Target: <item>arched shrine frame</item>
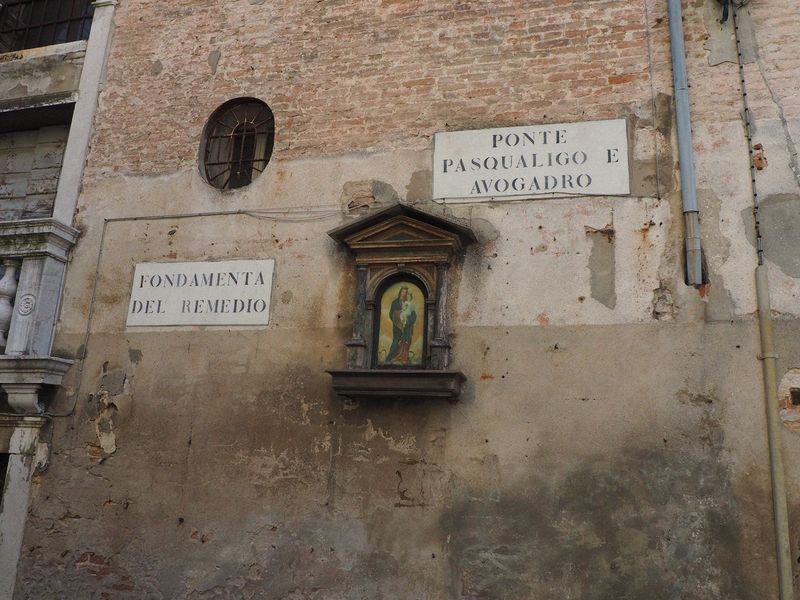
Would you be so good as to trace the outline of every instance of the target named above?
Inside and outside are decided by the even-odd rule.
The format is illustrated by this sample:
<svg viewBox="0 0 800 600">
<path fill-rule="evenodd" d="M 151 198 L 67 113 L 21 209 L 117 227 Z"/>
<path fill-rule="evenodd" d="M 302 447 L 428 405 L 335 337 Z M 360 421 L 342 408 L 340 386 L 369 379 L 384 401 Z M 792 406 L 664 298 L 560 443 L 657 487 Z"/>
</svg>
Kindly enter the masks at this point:
<svg viewBox="0 0 800 600">
<path fill-rule="evenodd" d="M 362 373 L 361 379 L 371 381 L 377 386 L 376 378 L 380 373 L 391 374 L 395 383 L 400 379 L 409 380 L 402 385 L 417 387 L 420 382 L 412 382 L 412 372 L 418 374 L 424 371 L 445 373 L 450 359 L 450 349 L 447 312 L 449 270 L 457 258 L 463 254 L 466 246 L 477 240 L 471 229 L 447 219 L 402 204 L 398 204 L 328 232 L 331 237 L 344 245 L 355 255 L 356 284 L 352 338 L 347 342 L 347 371 Z M 377 365 L 377 338 L 375 330 L 379 313 L 379 293 L 386 281 L 404 276 L 416 278 L 425 288 L 425 340 L 424 365 L 415 369 L 400 369 Z M 337 378 L 345 377 L 346 371 L 330 371 L 334 378 L 334 388 L 345 395 L 337 385 Z M 464 376 L 458 372 L 459 385 Z M 416 390 L 425 396 L 424 391 Z"/>
</svg>

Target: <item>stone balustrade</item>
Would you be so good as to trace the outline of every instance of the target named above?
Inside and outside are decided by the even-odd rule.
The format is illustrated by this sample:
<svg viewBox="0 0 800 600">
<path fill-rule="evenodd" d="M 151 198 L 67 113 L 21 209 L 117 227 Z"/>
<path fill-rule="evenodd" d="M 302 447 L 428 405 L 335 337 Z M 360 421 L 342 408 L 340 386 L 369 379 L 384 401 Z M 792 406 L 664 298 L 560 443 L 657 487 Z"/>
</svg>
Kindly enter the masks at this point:
<svg viewBox="0 0 800 600">
<path fill-rule="evenodd" d="M 20 262 L 12 258 L 7 258 L 2 261 L 3 275 L 0 279 L 0 349 L 5 350 L 6 344 L 6 337 L 8 333 L 11 322 L 18 285 L 16 278 Z"/>
<path fill-rule="evenodd" d="M 60 295 L 69 250 L 77 240 L 78 231 L 52 219 L 33 219 L 16 221 L 0 222 L 0 263 L 3 269 L 0 281 L 0 385 L 6 393 L 8 403 L 15 411 L 23 413 L 37 413 L 43 410 L 38 399 L 38 393 L 42 385 L 59 385 L 62 377 L 71 364 L 69 360 L 51 357 L 55 326 L 58 314 Z"/>
</svg>

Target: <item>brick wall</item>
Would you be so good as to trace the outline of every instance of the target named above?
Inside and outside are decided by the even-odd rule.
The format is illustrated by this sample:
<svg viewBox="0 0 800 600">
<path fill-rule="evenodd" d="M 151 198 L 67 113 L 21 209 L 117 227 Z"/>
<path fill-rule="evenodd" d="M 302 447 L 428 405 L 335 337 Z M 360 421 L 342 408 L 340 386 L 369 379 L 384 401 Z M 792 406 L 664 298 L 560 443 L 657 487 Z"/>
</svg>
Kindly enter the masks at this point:
<svg viewBox="0 0 800 600">
<path fill-rule="evenodd" d="M 254 95 L 268 102 L 276 113 L 278 130 L 275 159 L 353 151 L 429 147 L 431 134 L 438 130 L 619 117 L 622 105 L 646 102 L 651 95 L 650 76 L 656 91 L 672 92 L 666 1 L 572 0 L 443 2 L 436 0 L 281 0 L 277 1 L 129 0 L 120 3 L 108 74 L 108 91 L 102 96 L 89 172 L 90 180 L 101 172 L 164 173 L 194 165 L 201 131 L 207 117 L 222 101 L 241 95 Z M 753 109 L 766 116 L 774 113 L 773 93 L 781 97 L 788 116 L 800 114 L 792 85 L 800 71 L 794 43 L 800 23 L 800 7 L 788 0 L 749 3 L 765 58 L 762 71 L 750 66 Z M 741 111 L 736 64 L 707 65 L 705 0 L 683 2 L 694 118 L 713 121 L 738 120 Z M 216 64 L 211 53 L 221 53 Z"/>
<path fill-rule="evenodd" d="M 229 2 L 128 0 L 120 4 L 109 67 L 107 92 L 102 96 L 90 166 L 90 177 L 102 170 L 142 173 L 168 172 L 195 164 L 200 133 L 207 116 L 223 101 L 241 95 L 255 95 L 269 103 L 277 116 L 276 159 L 362 150 L 429 147 L 431 134 L 437 130 L 618 117 L 622 105 L 650 101 L 650 89 L 644 4 L 638 2 L 567 0 L 524 2 L 517 0 L 454 2 L 404 0 Z M 208 58 L 214 50 L 221 53 L 214 73 Z"/>
<path fill-rule="evenodd" d="M 746 56 L 745 73 L 750 105 L 756 118 L 777 118 L 777 102 L 788 118 L 800 116 L 800 101 L 796 92 L 796 83 L 800 77 L 800 61 L 797 51 L 800 35 L 800 5 L 792 0 L 751 0 L 741 11 L 743 20 L 747 20 L 739 34 L 745 45 L 756 43 L 758 47 L 758 60 L 752 60 Z M 741 120 L 742 102 L 738 65 L 734 62 L 726 62 L 713 66 L 709 65 L 709 13 L 713 19 L 721 19 L 722 9 L 716 0 L 684 0 L 684 23 L 693 120 L 711 122 L 732 121 Z M 647 0 L 655 14 L 654 43 L 654 68 L 656 72 L 671 77 L 668 29 L 657 25 L 667 4 L 666 0 Z M 731 14 L 726 29 L 733 45 L 733 18 Z"/>
<path fill-rule="evenodd" d="M 748 7 L 757 23 L 756 37 L 758 41 L 760 58 L 756 65 L 759 69 L 759 73 L 752 77 L 754 89 L 761 89 L 760 101 L 775 108 L 779 103 L 786 118 L 800 118 L 800 94 L 798 94 L 798 82 L 800 74 L 800 4 L 791 0 L 775 0 L 768 2 L 752 2 Z"/>
</svg>

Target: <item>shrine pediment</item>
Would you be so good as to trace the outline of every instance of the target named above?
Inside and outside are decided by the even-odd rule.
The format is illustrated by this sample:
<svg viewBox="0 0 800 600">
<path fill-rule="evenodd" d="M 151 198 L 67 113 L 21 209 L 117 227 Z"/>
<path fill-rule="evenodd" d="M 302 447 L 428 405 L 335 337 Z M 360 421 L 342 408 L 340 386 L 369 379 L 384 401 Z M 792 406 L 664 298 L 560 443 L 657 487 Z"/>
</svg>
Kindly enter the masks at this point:
<svg viewBox="0 0 800 600">
<path fill-rule="evenodd" d="M 330 236 L 359 254 L 370 254 L 370 250 L 381 253 L 394 249 L 405 252 L 414 251 L 428 253 L 432 251 L 453 254 L 460 252 L 467 244 L 475 241 L 475 236 L 471 229 L 447 219 L 401 204 L 390 207 L 328 232 Z"/>
<path fill-rule="evenodd" d="M 412 244 L 416 245 L 437 244 L 444 242 L 458 242 L 458 238 L 453 234 L 410 218 L 405 216 L 397 216 L 383 223 L 368 228 L 345 239 L 345 243 L 351 247 L 368 247 L 372 245 L 402 244 L 407 245 Z"/>
</svg>

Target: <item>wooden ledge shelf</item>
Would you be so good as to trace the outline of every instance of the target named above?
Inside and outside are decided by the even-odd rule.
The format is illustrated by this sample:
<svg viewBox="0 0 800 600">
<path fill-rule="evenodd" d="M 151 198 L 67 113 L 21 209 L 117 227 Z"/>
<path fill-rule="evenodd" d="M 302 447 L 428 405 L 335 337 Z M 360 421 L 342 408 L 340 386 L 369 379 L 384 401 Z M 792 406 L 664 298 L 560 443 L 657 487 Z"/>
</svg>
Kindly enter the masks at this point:
<svg viewBox="0 0 800 600">
<path fill-rule="evenodd" d="M 353 369 L 351 370 L 331 370 L 327 371 L 332 377 L 333 388 L 339 395 L 354 400 L 429 400 L 440 399 L 456 401 L 461 393 L 461 387 L 466 378 L 460 371 L 395 369 Z"/>
</svg>

